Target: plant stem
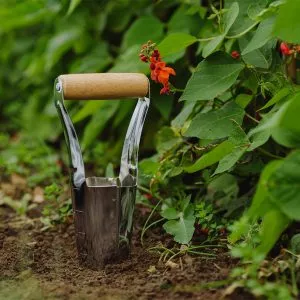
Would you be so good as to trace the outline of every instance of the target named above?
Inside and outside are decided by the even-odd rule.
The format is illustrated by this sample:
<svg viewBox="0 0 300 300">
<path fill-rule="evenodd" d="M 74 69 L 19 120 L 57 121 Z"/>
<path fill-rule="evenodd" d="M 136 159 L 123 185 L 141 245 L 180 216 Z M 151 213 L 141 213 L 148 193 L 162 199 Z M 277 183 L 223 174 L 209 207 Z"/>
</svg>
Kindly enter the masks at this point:
<svg viewBox="0 0 300 300">
<path fill-rule="evenodd" d="M 152 210 L 145 223 L 142 230 L 141 239 L 141 243 L 143 246 L 143 237 L 145 233 L 147 226 L 148 223 L 155 211 L 158 207 L 162 201 L 162 197 Z"/>
<path fill-rule="evenodd" d="M 267 151 L 261 148 L 257 148 L 258 151 L 264 154 L 269 157 L 276 159 L 283 159 L 283 157 L 278 156 Z"/>
<path fill-rule="evenodd" d="M 247 113 L 246 113 L 246 116 L 253 121 L 258 124 L 261 123 L 249 114 Z"/>
<path fill-rule="evenodd" d="M 247 28 L 242 32 L 238 34 L 231 36 L 225 36 L 225 38 L 229 39 L 233 39 L 238 38 L 242 36 L 247 33 L 257 25 L 259 24 L 259 21 L 257 21 Z"/>
</svg>

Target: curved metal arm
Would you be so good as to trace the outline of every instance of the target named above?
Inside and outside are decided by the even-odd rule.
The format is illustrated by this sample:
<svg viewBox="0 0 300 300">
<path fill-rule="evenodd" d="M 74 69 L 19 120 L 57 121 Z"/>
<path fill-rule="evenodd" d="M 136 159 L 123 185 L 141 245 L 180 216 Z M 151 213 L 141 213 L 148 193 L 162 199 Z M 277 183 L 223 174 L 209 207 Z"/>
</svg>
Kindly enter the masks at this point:
<svg viewBox="0 0 300 300">
<path fill-rule="evenodd" d="M 132 186 L 136 185 L 137 181 L 138 171 L 138 154 L 141 135 L 143 126 L 150 102 L 149 98 L 143 97 L 145 98 L 139 98 L 138 102 L 136 106 L 129 125 L 126 135 L 122 151 L 120 171 L 119 178 L 121 186 Z"/>
<path fill-rule="evenodd" d="M 83 160 L 81 151 L 75 129 L 71 120 L 64 105 L 64 97 L 63 92 L 62 85 L 59 79 L 56 79 L 54 87 L 54 97 L 55 105 L 58 111 L 63 127 L 69 156 L 69 160 L 71 165 L 71 180 L 74 187 L 80 188 L 85 180 L 85 173 Z"/>
</svg>

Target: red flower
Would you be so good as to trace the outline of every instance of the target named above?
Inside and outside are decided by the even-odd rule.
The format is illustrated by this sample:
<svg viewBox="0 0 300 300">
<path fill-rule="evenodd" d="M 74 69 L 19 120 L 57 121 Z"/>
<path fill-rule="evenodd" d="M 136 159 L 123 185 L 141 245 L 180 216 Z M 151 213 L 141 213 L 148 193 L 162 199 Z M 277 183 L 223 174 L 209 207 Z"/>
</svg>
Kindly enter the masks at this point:
<svg viewBox="0 0 300 300">
<path fill-rule="evenodd" d="M 167 94 L 170 92 L 170 88 L 169 79 L 170 75 L 176 75 L 175 71 L 172 67 L 167 67 L 165 62 L 162 61 L 161 56 L 158 50 L 156 49 L 155 48 L 155 44 L 153 44 L 150 40 L 147 44 L 143 45 L 141 51 L 140 55 L 140 59 L 145 62 L 150 62 L 151 78 L 154 81 L 163 85 L 163 87 L 160 92 L 160 94 Z"/>
<path fill-rule="evenodd" d="M 282 42 L 280 45 L 280 50 L 283 55 L 287 55 L 287 56 L 292 54 L 292 50 L 290 50 L 290 49 L 286 43 Z"/>
<path fill-rule="evenodd" d="M 240 53 L 239 52 L 235 50 L 236 51 L 232 51 L 231 53 L 231 57 L 235 59 L 239 59 L 240 57 Z"/>
</svg>

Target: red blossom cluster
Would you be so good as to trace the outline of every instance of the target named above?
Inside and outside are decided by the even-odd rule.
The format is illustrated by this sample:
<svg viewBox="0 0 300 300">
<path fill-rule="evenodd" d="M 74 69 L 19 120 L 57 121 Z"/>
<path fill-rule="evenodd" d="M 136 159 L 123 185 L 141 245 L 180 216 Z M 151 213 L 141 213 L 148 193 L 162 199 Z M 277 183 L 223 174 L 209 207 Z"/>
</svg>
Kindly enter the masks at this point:
<svg viewBox="0 0 300 300">
<path fill-rule="evenodd" d="M 280 45 L 280 50 L 283 55 L 288 56 L 292 55 L 293 54 L 300 53 L 300 46 L 298 45 L 290 45 L 290 46 L 286 43 L 285 42 L 281 42 Z"/>
<path fill-rule="evenodd" d="M 139 56 L 140 56 L 141 61 L 150 63 L 151 79 L 154 81 L 163 85 L 163 87 L 160 91 L 160 94 L 169 94 L 170 90 L 170 86 L 169 79 L 170 75 L 176 75 L 175 71 L 172 67 L 167 67 L 165 62 L 161 60 L 161 55 L 157 49 L 155 49 L 156 45 L 150 41 L 148 41 L 148 43 L 143 45 Z"/>
</svg>

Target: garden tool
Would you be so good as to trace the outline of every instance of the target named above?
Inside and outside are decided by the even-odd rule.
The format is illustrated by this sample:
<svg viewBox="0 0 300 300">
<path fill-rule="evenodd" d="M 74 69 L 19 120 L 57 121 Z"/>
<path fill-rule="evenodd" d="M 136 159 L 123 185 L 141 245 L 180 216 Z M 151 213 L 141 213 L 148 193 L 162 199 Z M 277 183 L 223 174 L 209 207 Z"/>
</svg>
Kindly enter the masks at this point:
<svg viewBox="0 0 300 300">
<path fill-rule="evenodd" d="M 138 153 L 141 134 L 147 111 L 151 100 L 146 97 L 149 93 L 149 81 L 145 75 L 136 73 L 100 73 L 98 74 L 79 74 L 61 75 L 56 79 L 54 91 L 55 97 L 55 104 L 62 123 L 68 150 L 70 163 L 70 176 L 72 195 L 72 201 L 78 254 L 80 262 L 91 268 L 102 268 L 105 264 L 118 261 L 128 256 L 130 251 L 130 243 L 133 224 L 133 215 L 135 203 L 138 169 Z M 118 178 L 92 177 L 86 177 L 82 155 L 75 129 L 64 105 L 64 100 L 84 100 L 117 99 L 122 98 L 139 98 L 128 128 L 123 147 L 120 166 L 120 172 Z"/>
</svg>

